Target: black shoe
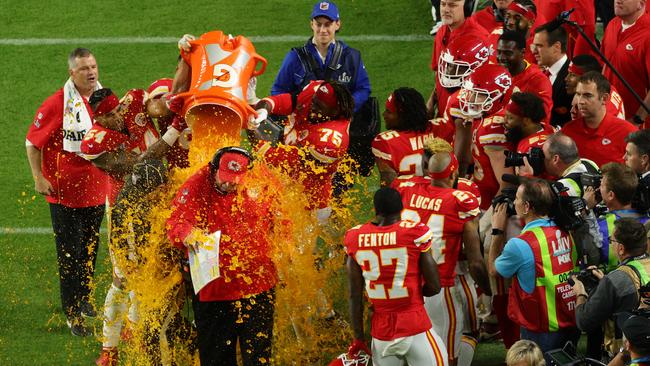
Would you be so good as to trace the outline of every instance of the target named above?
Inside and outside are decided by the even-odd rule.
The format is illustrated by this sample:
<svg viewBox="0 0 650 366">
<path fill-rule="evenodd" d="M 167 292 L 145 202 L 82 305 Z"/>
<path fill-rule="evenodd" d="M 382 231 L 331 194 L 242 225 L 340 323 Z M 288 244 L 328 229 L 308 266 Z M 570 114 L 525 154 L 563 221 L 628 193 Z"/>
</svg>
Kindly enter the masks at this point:
<svg viewBox="0 0 650 366">
<path fill-rule="evenodd" d="M 95 318 L 97 317 L 97 313 L 94 308 L 92 304 L 88 302 L 85 302 L 81 304 L 80 308 L 80 312 L 83 317 L 88 318 Z"/>
<path fill-rule="evenodd" d="M 88 336 L 92 334 L 91 330 L 84 325 L 84 321 L 82 317 L 79 317 L 75 318 L 71 318 L 67 320 L 67 324 L 70 329 L 72 334 L 79 337 L 84 337 Z"/>
</svg>

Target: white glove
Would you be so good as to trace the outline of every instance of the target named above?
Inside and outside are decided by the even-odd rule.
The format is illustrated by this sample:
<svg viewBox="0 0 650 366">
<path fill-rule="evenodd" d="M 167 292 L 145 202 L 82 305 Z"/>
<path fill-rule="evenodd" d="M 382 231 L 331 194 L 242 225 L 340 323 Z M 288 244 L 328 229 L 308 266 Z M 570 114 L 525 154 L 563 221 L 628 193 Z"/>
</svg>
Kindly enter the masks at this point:
<svg viewBox="0 0 650 366">
<path fill-rule="evenodd" d="M 197 38 L 193 35 L 189 34 L 184 34 L 182 38 L 178 41 L 178 47 L 179 49 L 184 51 L 185 52 L 190 52 L 191 48 L 190 41 L 193 41 Z"/>
<path fill-rule="evenodd" d="M 257 110 L 258 115 L 257 119 L 252 113 L 249 117 L 249 119 L 247 125 L 247 129 L 250 130 L 255 130 L 259 127 L 261 122 L 268 118 L 268 112 L 267 110 L 262 108 Z"/>
<path fill-rule="evenodd" d="M 257 81 L 256 77 L 252 76 L 249 80 L 247 88 L 247 102 L 249 105 L 253 105 L 257 103 L 260 99 L 256 96 L 256 89 Z"/>
</svg>

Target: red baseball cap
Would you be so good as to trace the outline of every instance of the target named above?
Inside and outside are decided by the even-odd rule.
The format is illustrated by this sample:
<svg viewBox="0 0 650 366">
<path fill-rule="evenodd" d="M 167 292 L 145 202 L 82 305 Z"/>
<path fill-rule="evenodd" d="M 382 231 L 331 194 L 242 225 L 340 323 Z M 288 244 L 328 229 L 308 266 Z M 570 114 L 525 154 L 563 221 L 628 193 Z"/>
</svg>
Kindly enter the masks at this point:
<svg viewBox="0 0 650 366">
<path fill-rule="evenodd" d="M 220 158 L 217 173 L 218 179 L 224 183 L 239 183 L 248 170 L 248 166 L 251 160 L 247 156 L 237 152 L 225 152 Z"/>
</svg>

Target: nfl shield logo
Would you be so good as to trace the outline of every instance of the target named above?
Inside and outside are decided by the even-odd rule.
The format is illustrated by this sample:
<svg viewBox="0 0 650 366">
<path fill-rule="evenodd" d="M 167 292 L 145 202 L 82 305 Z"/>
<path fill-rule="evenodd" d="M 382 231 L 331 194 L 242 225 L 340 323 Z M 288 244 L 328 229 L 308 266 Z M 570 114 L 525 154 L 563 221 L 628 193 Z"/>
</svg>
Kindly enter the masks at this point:
<svg viewBox="0 0 650 366">
<path fill-rule="evenodd" d="M 324 10 L 325 11 L 329 9 L 329 3 L 327 2 L 321 2 L 320 5 L 320 10 Z"/>
</svg>

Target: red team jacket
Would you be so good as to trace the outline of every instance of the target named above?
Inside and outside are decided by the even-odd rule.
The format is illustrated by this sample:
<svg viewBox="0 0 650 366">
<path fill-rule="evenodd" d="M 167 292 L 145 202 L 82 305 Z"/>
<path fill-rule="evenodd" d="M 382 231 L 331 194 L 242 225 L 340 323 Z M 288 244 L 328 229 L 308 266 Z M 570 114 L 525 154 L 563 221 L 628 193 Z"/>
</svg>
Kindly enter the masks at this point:
<svg viewBox="0 0 650 366">
<path fill-rule="evenodd" d="M 349 120 L 337 120 L 314 124 L 308 121 L 313 96 L 316 89 L 323 81 L 311 81 L 297 97 L 296 107 L 292 105 L 292 96 L 288 93 L 263 98 L 272 104 L 272 114 L 289 115 L 289 121 L 285 129 L 284 142 L 285 146 L 271 147 L 269 143 L 261 144 L 259 151 L 270 164 L 281 167 L 295 178 L 301 181 L 310 199 L 310 208 L 327 208 L 332 189 L 331 181 L 340 161 L 346 153 L 349 143 Z"/>
<path fill-rule="evenodd" d="M 78 208 L 104 205 L 109 191 L 109 183 L 107 174 L 76 153 L 63 150 L 63 134 L 62 130 L 63 116 L 63 89 L 61 89 L 45 100 L 38 110 L 27 134 L 27 140 L 42 152 L 42 172 L 44 176 L 52 185 L 54 192 L 46 197 L 47 202 L 74 208 Z M 91 109 L 84 98 L 88 112 L 92 118 Z"/>
<path fill-rule="evenodd" d="M 344 242 L 347 254 L 357 262 L 362 270 L 366 285 L 366 291 L 374 310 L 371 321 L 371 334 L 373 338 L 387 341 L 402 337 L 412 336 L 429 330 L 432 326 L 423 304 L 422 285 L 423 278 L 420 271 L 419 262 L 420 255 L 430 249 L 432 233 L 426 225 L 402 220 L 388 226 L 378 226 L 372 223 L 368 223 L 354 227 L 346 232 Z"/>
<path fill-rule="evenodd" d="M 207 284 L 199 293 L 199 301 L 227 301 L 239 299 L 245 296 L 259 294 L 272 288 L 277 281 L 276 271 L 270 256 L 272 245 L 268 241 L 266 235 L 272 228 L 271 219 L 272 215 L 270 202 L 273 196 L 269 193 L 257 195 L 257 199 L 250 196 L 248 190 L 243 190 L 240 195 L 236 193 L 221 194 L 214 189 L 214 181 L 210 173 L 209 166 L 205 166 L 187 180 L 179 189 L 173 202 L 173 211 L 167 222 L 168 238 L 178 248 L 185 249 L 183 242 L 194 227 L 203 230 L 206 234 L 221 230 L 220 254 L 220 269 L 221 277 Z"/>
<path fill-rule="evenodd" d="M 480 214 L 479 202 L 475 196 L 469 192 L 448 188 L 435 187 L 431 185 L 431 178 L 413 176 L 396 179 L 393 183 L 393 187 L 401 193 L 404 208 L 402 218 L 425 224 L 432 230 L 432 245 L 433 255 L 438 267 L 442 287 L 453 287 L 456 275 L 455 269 L 462 247 L 462 234 L 465 223 L 474 219 Z"/>
</svg>

